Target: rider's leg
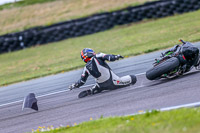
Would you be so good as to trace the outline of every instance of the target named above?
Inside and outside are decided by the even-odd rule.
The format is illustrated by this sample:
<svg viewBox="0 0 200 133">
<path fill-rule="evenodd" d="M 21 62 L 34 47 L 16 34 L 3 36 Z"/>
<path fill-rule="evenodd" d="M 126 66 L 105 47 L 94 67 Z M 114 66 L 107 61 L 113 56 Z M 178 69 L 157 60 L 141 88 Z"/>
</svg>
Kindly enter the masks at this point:
<svg viewBox="0 0 200 133">
<path fill-rule="evenodd" d="M 121 87 L 126 86 L 130 86 L 128 85 L 135 84 L 137 80 L 137 79 L 135 75 L 129 75 L 121 77 L 119 77 L 114 73 L 111 71 L 112 76 L 114 85 L 117 86 Z"/>
<path fill-rule="evenodd" d="M 135 84 L 137 80 L 135 75 L 129 75 L 121 77 L 119 77 L 111 71 L 111 75 L 110 79 L 102 83 L 98 83 L 94 86 L 91 89 L 87 90 L 81 92 L 78 97 L 81 98 L 85 97 L 86 96 L 99 93 L 104 90 L 111 90 L 123 87 L 128 86 L 132 84 Z"/>
</svg>

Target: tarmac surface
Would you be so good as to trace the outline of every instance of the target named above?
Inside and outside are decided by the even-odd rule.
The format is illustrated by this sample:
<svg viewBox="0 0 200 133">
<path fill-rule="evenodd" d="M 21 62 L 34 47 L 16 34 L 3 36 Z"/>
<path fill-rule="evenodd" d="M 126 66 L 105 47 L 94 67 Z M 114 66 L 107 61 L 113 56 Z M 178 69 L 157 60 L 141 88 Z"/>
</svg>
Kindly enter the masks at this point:
<svg viewBox="0 0 200 133">
<path fill-rule="evenodd" d="M 90 120 L 90 118 L 97 119 L 101 117 L 118 116 L 134 114 L 142 110 L 150 110 L 198 102 L 200 101 L 200 72 L 194 69 L 190 72 L 183 75 L 183 76 L 171 79 L 165 79 L 153 81 L 150 81 L 146 79 L 144 72 L 152 67 L 153 60 L 159 57 L 162 51 L 158 51 L 149 54 L 133 57 L 110 63 L 109 64 L 115 73 L 120 76 L 131 74 L 137 74 L 138 81 L 135 85 L 111 91 L 105 91 L 99 94 L 80 99 L 77 97 L 80 92 L 91 87 L 94 82 L 94 78 L 89 78 L 85 87 L 70 91 L 68 90 L 68 86 L 79 79 L 82 71 L 81 69 L 56 75 L 45 77 L 15 84 L 0 88 L 0 131 L 3 133 L 16 133 L 31 132 L 33 128 L 35 131 L 40 126 L 52 126 L 57 127 L 61 125 L 65 126 Z M 30 93 L 35 93 L 37 97 L 39 110 L 38 112 L 30 109 L 26 109 L 22 112 L 22 102 L 25 96 Z M 196 43 L 195 45 L 200 47 L 200 43 Z"/>
</svg>

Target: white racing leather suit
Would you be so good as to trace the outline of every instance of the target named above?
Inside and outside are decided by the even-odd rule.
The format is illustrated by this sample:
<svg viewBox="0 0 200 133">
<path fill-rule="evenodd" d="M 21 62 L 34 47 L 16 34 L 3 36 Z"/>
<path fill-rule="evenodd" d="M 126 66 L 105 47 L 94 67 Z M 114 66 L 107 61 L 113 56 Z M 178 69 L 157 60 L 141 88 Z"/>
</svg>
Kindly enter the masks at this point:
<svg viewBox="0 0 200 133">
<path fill-rule="evenodd" d="M 75 83 L 77 88 L 83 85 L 86 81 L 89 75 L 91 75 L 95 78 L 96 82 L 96 85 L 91 89 L 97 89 L 98 91 L 107 90 L 111 90 L 126 86 L 137 83 L 136 82 L 136 77 L 133 75 L 129 75 L 121 77 L 119 77 L 114 73 L 113 73 L 111 69 L 105 61 L 105 60 L 110 61 L 114 61 L 119 59 L 118 56 L 114 55 L 110 55 L 102 53 L 99 53 L 97 54 L 91 58 L 91 60 L 87 62 L 86 66 L 84 67 L 83 72 L 79 81 Z"/>
</svg>

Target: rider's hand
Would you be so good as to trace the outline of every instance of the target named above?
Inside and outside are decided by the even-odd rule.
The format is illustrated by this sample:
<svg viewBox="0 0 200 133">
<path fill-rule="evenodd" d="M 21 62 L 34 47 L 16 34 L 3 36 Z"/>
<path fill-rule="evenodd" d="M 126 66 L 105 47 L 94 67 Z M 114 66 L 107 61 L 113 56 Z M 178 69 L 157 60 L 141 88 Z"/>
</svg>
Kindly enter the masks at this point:
<svg viewBox="0 0 200 133">
<path fill-rule="evenodd" d="M 121 58 L 125 58 L 124 57 L 120 55 L 116 55 L 116 58 L 117 60 Z"/>
<path fill-rule="evenodd" d="M 78 84 L 74 83 L 72 84 L 68 87 L 70 90 L 77 88 L 78 88 Z"/>
</svg>

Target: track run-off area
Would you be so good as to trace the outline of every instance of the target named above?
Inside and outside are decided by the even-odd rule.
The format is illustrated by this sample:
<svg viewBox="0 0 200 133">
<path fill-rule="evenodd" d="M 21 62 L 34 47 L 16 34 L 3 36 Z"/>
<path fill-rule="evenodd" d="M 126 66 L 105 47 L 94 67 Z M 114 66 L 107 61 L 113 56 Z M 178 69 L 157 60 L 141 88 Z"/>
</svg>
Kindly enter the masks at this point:
<svg viewBox="0 0 200 133">
<path fill-rule="evenodd" d="M 85 85 L 78 89 L 70 91 L 68 90 L 68 86 L 78 80 L 81 75 L 82 69 L 45 77 L 24 82 L 18 83 L 0 88 L 0 131 L 4 133 L 14 133 L 30 132 L 34 129 L 36 129 L 40 126 L 45 126 L 45 127 L 53 125 L 55 127 L 70 125 L 75 125 L 73 124 L 91 120 L 89 118 L 98 119 L 103 116 L 104 117 L 129 115 L 137 113 L 142 111 L 156 109 L 168 110 L 170 109 L 182 107 L 182 105 L 191 106 L 197 106 L 200 101 L 200 85 L 199 81 L 200 77 L 200 72 L 194 69 L 182 76 L 171 79 L 164 79 L 152 81 L 147 80 L 145 76 L 145 72 L 152 67 L 155 58 L 158 58 L 163 51 L 158 51 L 152 53 L 128 58 L 118 61 L 109 63 L 110 66 L 117 75 L 122 76 L 130 74 L 137 74 L 137 83 L 131 86 L 111 91 L 105 91 L 99 94 L 80 99 L 77 97 L 80 92 L 91 87 L 94 82 L 94 78 L 90 77 Z M 22 110 L 22 105 L 24 97 L 30 93 L 35 93 L 38 101 L 39 112 L 29 109 Z M 200 43 L 194 43 L 199 49 L 200 47 Z"/>
</svg>

